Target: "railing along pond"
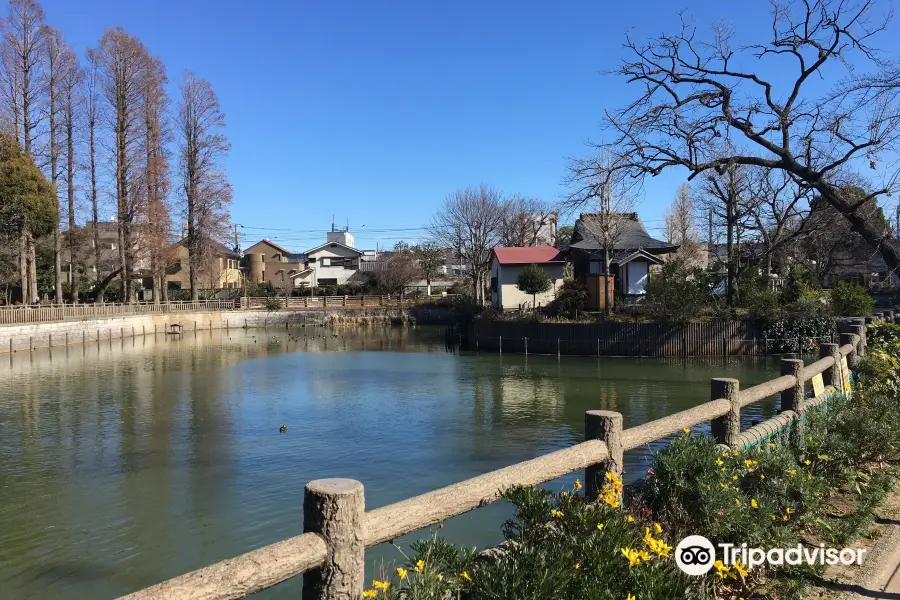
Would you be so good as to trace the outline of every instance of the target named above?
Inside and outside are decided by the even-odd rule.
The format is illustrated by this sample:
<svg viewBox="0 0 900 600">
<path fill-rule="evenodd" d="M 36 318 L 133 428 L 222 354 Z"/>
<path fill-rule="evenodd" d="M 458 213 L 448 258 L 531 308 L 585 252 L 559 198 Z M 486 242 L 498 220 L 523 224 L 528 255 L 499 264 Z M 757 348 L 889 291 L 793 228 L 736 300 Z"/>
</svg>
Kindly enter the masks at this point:
<svg viewBox="0 0 900 600">
<path fill-rule="evenodd" d="M 58 321 L 69 319 L 109 316 L 120 316 L 215 310 L 234 310 L 236 306 L 235 300 L 200 300 L 198 301 L 176 301 L 156 303 L 148 302 L 125 304 L 110 303 L 98 304 L 56 304 L 25 306 L 8 306 L 0 307 L 0 324 L 21 324 Z"/>
<path fill-rule="evenodd" d="M 865 349 L 865 320 L 856 318 L 842 324 L 841 345 L 826 343 L 820 346 L 820 360 L 806 366 L 800 359 L 782 359 L 780 377 L 741 391 L 738 379 L 711 379 L 710 402 L 623 431 L 622 414 L 603 410 L 588 411 L 585 416 L 585 442 L 374 510 L 365 511 L 363 484 L 352 479 L 320 479 L 306 484 L 303 508 L 305 533 L 183 575 L 126 596 L 127 600 L 220 600 L 242 598 L 304 573 L 303 598 L 307 600 L 359 599 L 364 588 L 364 549 L 435 524 L 498 500 L 501 490 L 514 486 L 542 484 L 578 470 L 585 469 L 585 493 L 595 498 L 605 471 L 622 472 L 624 453 L 688 428 L 710 422 L 714 439 L 737 450 L 794 423 L 796 436 L 802 426 L 805 409 L 828 399 L 828 391 L 816 398 L 805 399 L 805 384 L 819 374 L 837 390 L 843 390 L 846 380 L 842 368 L 845 358 L 852 365 Z M 781 414 L 741 433 L 740 409 L 780 392 Z M 884 315 L 866 320 L 894 319 L 894 310 Z"/>
<path fill-rule="evenodd" d="M 439 302 L 455 296 L 450 294 L 427 296 L 402 296 L 398 294 L 390 295 L 334 296 L 244 297 L 240 299 L 241 307 L 249 309 L 258 309 L 277 304 L 279 308 L 293 309 L 302 308 L 333 308 L 398 307 Z"/>
</svg>

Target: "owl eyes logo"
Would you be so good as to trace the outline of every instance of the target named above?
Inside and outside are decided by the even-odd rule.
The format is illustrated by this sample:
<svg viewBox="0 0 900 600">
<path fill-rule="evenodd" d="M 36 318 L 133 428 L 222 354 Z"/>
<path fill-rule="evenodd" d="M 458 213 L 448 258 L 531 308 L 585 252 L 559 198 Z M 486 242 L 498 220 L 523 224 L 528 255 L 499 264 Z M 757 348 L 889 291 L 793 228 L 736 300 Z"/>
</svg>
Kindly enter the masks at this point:
<svg viewBox="0 0 900 600">
<path fill-rule="evenodd" d="M 705 574 L 711 569 L 715 560 L 715 549 L 712 543 L 705 537 L 696 535 L 692 535 L 685 538 L 677 545 L 675 553 L 675 560 L 678 567 L 685 573 L 689 575 L 698 576 Z"/>
</svg>

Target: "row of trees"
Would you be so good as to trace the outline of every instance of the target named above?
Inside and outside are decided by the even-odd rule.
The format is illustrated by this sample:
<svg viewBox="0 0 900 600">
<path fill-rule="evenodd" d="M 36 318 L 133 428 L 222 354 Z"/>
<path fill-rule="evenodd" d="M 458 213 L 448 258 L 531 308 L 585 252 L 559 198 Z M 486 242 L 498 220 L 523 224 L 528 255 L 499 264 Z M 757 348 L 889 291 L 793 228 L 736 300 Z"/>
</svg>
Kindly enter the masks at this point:
<svg viewBox="0 0 900 600">
<path fill-rule="evenodd" d="M 157 303 L 165 293 L 165 271 L 170 260 L 172 230 L 183 225 L 191 268 L 191 296 L 197 298 L 197 278 L 214 242 L 226 234 L 232 192 L 221 164 L 230 147 L 223 133 L 224 118 L 211 84 L 188 71 L 183 74 L 174 111 L 165 65 L 136 38 L 119 27 L 106 30 L 96 46 L 87 50 L 82 60 L 58 29 L 46 23 L 43 9 L 36 0 L 9 0 L 9 14 L 0 24 L 0 94 L 5 157 L 20 162 L 30 160 L 40 169 L 55 201 L 52 227 L 46 228 L 46 206 L 23 188 L 4 188 L 0 209 L 11 221 L 4 220 L 5 255 L 0 263 L 7 288 L 17 284 L 26 303 L 39 299 L 36 246 L 47 242 L 52 252 L 54 299 L 63 301 L 63 269 L 67 270 L 73 302 L 78 302 L 82 276 L 100 293 L 114 277 L 120 278 L 122 299 L 134 299 L 136 279 L 150 279 Z M 115 207 L 117 260 L 104 265 L 100 237 L 101 211 L 108 200 Z M 23 156 L 15 157 L 16 144 Z"/>
<path fill-rule="evenodd" d="M 484 304 L 493 247 L 501 246 L 556 245 L 555 235 L 558 212 L 549 204 L 538 199 L 519 195 L 508 195 L 483 184 L 477 187 L 464 188 L 448 195 L 432 218 L 430 232 L 435 243 L 451 250 L 453 258 L 463 265 L 472 277 L 474 302 Z"/>
</svg>

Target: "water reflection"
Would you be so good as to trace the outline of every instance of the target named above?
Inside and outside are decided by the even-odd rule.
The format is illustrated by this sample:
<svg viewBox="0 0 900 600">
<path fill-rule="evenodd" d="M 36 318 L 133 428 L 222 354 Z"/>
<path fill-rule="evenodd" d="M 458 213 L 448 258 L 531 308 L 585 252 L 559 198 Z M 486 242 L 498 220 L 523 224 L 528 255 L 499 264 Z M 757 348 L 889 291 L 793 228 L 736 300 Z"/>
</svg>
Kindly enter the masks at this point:
<svg viewBox="0 0 900 600">
<path fill-rule="evenodd" d="M 776 361 L 756 359 L 679 360 L 621 359 L 447 353 L 441 330 L 372 328 L 355 331 L 310 329 L 203 331 L 110 340 L 11 355 L 0 364 L 0 585 L 4 598 L 109 598 L 301 532 L 302 486 L 312 478 L 341 476 L 357 478 L 365 483 L 367 506 L 378 507 L 581 441 L 584 411 L 601 408 L 623 412 L 626 428 L 708 400 L 709 378 L 727 373 L 750 386 L 776 373 Z M 440 532 L 451 540 L 481 547 L 497 542 L 506 507 L 494 505 L 451 520 Z M 644 472 L 647 450 L 626 456 L 627 475 L 635 478 Z M 261 597 L 299 596 L 299 582 L 292 580 Z M 396 550 L 386 545 L 369 551 L 369 562 L 399 558 Z M 757 417 L 772 410 L 772 402 L 754 408 Z"/>
</svg>

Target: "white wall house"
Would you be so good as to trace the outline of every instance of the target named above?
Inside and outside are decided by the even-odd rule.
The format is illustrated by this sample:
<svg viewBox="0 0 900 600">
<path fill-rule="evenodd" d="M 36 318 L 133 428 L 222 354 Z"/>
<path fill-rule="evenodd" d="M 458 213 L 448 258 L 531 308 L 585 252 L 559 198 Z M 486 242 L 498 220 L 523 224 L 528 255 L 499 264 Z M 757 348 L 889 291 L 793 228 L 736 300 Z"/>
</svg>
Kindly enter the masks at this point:
<svg viewBox="0 0 900 600">
<path fill-rule="evenodd" d="M 360 260 L 364 253 L 353 247 L 354 237 L 346 230 L 327 232 L 327 241 L 323 244 L 310 249 L 304 252 L 307 262 L 307 269 L 293 275 L 294 287 L 315 287 L 340 285 L 359 280 Z"/>
<path fill-rule="evenodd" d="M 545 306 L 555 298 L 556 291 L 564 280 L 565 260 L 556 248 L 545 246 L 525 247 L 494 248 L 491 267 L 491 286 L 493 307 L 500 310 L 514 310 L 524 308 L 534 308 L 535 301 L 538 306 Z M 549 291 L 539 294 L 535 297 L 517 288 L 517 277 L 528 264 L 535 264 L 547 273 L 553 284 Z"/>
</svg>

